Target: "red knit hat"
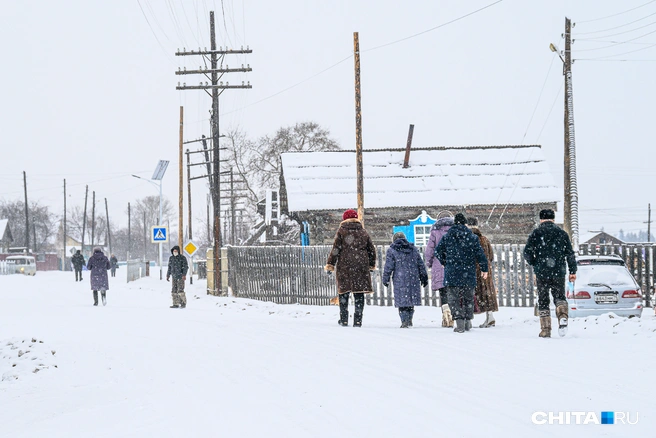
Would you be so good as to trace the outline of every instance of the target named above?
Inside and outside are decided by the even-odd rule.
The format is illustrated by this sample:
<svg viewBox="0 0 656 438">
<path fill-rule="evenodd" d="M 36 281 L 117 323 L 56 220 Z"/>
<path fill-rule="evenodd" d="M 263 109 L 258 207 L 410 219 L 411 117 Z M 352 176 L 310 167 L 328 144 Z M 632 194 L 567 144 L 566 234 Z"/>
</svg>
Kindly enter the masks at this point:
<svg viewBox="0 0 656 438">
<path fill-rule="evenodd" d="M 352 219 L 357 219 L 358 217 L 358 212 L 352 209 L 348 209 L 350 210 L 346 210 L 343 214 L 343 220 Z"/>
</svg>

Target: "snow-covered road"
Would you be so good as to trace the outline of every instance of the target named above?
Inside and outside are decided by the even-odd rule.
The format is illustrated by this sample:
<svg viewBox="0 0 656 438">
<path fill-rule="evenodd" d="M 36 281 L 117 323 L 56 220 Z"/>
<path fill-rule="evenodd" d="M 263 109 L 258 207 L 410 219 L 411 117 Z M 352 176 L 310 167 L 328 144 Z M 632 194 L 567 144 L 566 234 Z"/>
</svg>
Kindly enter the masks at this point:
<svg viewBox="0 0 656 438">
<path fill-rule="evenodd" d="M 187 288 L 188 309 L 170 309 L 170 283 L 149 277 L 126 285 L 121 270 L 110 284 L 107 307 L 93 307 L 88 278 L 76 284 L 72 273 L 40 272 L 34 277 L 0 275 L 0 436 L 15 437 L 380 437 L 454 437 L 651 436 L 656 428 L 656 417 L 653 413 L 656 319 L 651 308 L 639 320 L 605 316 L 572 321 L 567 338 L 538 339 L 539 324 L 530 309 L 502 308 L 497 317 L 497 327 L 460 334 L 441 328 L 438 308 L 417 308 L 414 328 L 401 330 L 396 308 L 365 307 L 364 328 L 338 327 L 337 308 L 264 303 L 234 298 L 207 297 L 202 280 Z M 609 411 L 639 413 L 638 425 L 534 425 L 531 418 L 534 412 Z"/>
</svg>

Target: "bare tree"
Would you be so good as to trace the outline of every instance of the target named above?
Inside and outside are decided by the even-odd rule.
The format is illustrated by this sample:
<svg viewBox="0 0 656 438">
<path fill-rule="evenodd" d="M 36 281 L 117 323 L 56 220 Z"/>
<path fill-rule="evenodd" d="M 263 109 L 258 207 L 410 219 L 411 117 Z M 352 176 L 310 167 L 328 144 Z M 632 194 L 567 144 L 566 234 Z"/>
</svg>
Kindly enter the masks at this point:
<svg viewBox="0 0 656 438">
<path fill-rule="evenodd" d="M 58 223 L 56 216 L 50 212 L 48 207 L 41 205 L 37 202 L 32 202 L 29 206 L 28 211 L 28 215 L 30 219 L 30 229 L 34 223 L 34 229 L 29 230 L 29 239 L 30 245 L 34 239 L 33 233 L 35 228 L 36 234 L 37 250 L 52 250 L 53 246 L 53 238 L 56 236 Z M 16 201 L 12 202 L 2 201 L 0 204 L 0 218 L 9 220 L 10 225 L 15 244 L 18 242 L 24 242 L 25 230 L 25 205 L 24 201 Z"/>
</svg>

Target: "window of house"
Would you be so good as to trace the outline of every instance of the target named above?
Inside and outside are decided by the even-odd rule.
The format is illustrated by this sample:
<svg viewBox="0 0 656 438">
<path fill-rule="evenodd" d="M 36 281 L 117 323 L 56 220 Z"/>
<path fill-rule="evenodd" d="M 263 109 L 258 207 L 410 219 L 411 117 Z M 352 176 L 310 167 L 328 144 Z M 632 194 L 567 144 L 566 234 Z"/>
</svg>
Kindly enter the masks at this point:
<svg viewBox="0 0 656 438">
<path fill-rule="evenodd" d="M 430 232 L 432 225 L 415 225 L 414 229 L 415 239 L 414 244 L 417 246 L 425 246 L 429 240 Z"/>
</svg>

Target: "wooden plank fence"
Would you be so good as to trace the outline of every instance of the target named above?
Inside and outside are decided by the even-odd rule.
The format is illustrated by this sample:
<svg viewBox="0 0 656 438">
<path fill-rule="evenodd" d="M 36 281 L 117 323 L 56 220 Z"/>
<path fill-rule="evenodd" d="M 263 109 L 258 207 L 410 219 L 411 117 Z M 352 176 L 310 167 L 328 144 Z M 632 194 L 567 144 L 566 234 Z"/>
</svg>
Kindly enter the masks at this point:
<svg viewBox="0 0 656 438">
<path fill-rule="evenodd" d="M 337 293 L 334 275 L 328 275 L 323 271 L 331 246 L 282 246 L 278 247 L 228 247 L 228 283 L 234 296 L 286 304 L 329 305 L 330 298 L 334 297 Z M 499 306 L 516 307 L 533 307 L 537 298 L 536 286 L 532 268 L 526 262 L 523 256 L 524 245 L 499 244 L 493 245 L 494 259 L 490 267 L 497 291 Z M 653 288 L 654 256 L 654 246 L 645 244 L 622 245 L 581 245 L 580 254 L 618 254 L 623 258 L 644 292 Z M 372 273 L 373 293 L 364 297 L 367 305 L 394 306 L 393 287 L 385 288 L 382 283 L 382 274 L 387 246 L 377 246 L 377 270 Z M 439 292 L 431 290 L 430 283 L 422 292 L 422 306 L 440 306 Z"/>
</svg>

